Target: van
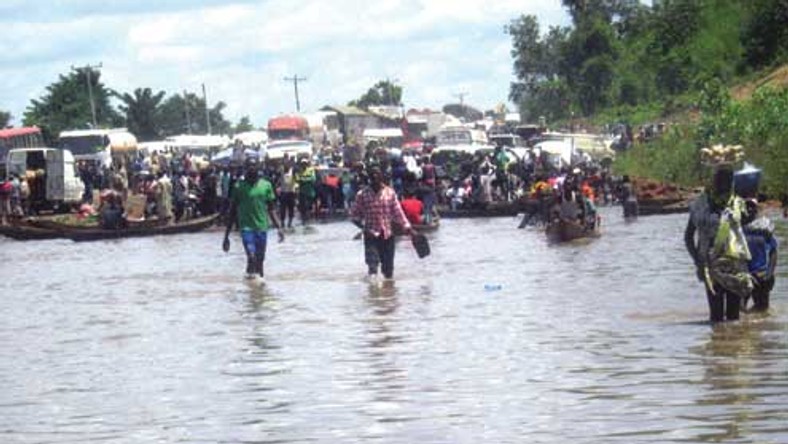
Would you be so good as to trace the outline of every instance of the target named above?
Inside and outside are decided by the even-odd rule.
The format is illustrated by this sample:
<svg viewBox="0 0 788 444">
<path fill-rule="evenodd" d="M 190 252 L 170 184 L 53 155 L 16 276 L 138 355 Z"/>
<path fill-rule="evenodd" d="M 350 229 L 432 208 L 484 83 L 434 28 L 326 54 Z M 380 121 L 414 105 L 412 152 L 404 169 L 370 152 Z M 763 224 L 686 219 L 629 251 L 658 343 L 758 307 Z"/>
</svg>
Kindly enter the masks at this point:
<svg viewBox="0 0 788 444">
<path fill-rule="evenodd" d="M 7 157 L 7 178 L 14 174 L 27 178 L 30 189 L 30 203 L 32 208 L 36 210 L 45 209 L 65 209 L 77 205 L 81 202 L 84 191 L 84 185 L 79 177 L 74 157 L 70 151 L 53 148 L 21 148 L 10 150 Z"/>
</svg>

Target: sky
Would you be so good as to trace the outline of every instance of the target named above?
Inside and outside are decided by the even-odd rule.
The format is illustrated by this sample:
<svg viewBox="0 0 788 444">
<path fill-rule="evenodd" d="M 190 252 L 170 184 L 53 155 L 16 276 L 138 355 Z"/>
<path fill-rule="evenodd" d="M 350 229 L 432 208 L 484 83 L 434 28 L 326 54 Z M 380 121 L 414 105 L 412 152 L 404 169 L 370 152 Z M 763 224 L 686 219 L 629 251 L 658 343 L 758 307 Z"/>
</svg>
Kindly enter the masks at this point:
<svg viewBox="0 0 788 444">
<path fill-rule="evenodd" d="M 283 80 L 296 75 L 307 79 L 298 83 L 301 112 L 313 112 L 326 105 L 342 105 L 361 96 L 378 81 L 387 79 L 402 87 L 404 107 L 440 109 L 446 103 L 458 103 L 462 93 L 464 103 L 483 110 L 507 101 L 510 81 L 514 81 L 511 37 L 504 32 L 504 26 L 522 14 L 535 14 L 543 28 L 571 23 L 558 0 L 71 0 L 0 0 L 0 23 L 4 33 L 0 43 L 0 109 L 11 112 L 18 127 L 29 102 L 44 95 L 46 87 L 76 66 L 101 65 L 101 81 L 108 87 L 123 93 L 146 87 L 171 94 L 187 91 L 201 94 L 204 83 L 210 107 L 221 101 L 226 102 L 225 117 L 233 123 L 247 115 L 255 126 L 264 127 L 269 116 L 296 111 L 293 83 Z"/>
</svg>

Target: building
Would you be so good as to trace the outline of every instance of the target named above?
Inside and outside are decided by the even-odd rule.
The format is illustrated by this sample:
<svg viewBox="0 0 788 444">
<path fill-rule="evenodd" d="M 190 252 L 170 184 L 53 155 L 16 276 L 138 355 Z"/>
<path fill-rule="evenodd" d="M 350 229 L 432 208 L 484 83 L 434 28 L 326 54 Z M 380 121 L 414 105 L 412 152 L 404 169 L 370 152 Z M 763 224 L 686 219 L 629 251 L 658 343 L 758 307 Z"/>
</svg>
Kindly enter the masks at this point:
<svg viewBox="0 0 788 444">
<path fill-rule="evenodd" d="M 401 119 L 389 117 L 385 115 L 367 111 L 353 106 L 325 106 L 320 110 L 326 112 L 335 112 L 337 117 L 339 130 L 343 137 L 344 143 L 362 143 L 365 129 L 373 129 L 401 128 Z"/>
</svg>

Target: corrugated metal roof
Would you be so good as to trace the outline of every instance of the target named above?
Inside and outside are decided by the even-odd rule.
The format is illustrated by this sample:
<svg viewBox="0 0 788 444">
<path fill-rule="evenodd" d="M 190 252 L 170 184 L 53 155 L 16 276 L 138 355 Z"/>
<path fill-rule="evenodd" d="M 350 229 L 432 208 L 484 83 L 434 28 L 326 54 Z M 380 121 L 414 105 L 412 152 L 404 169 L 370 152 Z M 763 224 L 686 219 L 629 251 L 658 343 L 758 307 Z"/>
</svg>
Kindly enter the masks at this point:
<svg viewBox="0 0 788 444">
<path fill-rule="evenodd" d="M 364 116 L 369 115 L 369 113 L 357 107 L 351 106 L 338 106 L 327 106 L 322 109 L 327 109 L 332 110 L 344 115 L 351 115 Z"/>
</svg>

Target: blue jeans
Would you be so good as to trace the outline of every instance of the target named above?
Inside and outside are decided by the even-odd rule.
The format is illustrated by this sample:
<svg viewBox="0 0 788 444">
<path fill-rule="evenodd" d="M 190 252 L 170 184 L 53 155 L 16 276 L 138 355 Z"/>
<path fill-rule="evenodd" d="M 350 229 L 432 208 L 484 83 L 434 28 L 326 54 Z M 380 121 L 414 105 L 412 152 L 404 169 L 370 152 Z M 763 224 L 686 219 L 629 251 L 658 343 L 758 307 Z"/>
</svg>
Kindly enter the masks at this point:
<svg viewBox="0 0 788 444">
<path fill-rule="evenodd" d="M 263 261 L 264 263 L 267 244 L 267 231 L 242 230 L 241 233 L 242 242 L 247 256 L 247 273 L 259 273 L 262 277 L 263 271 Z"/>
</svg>

